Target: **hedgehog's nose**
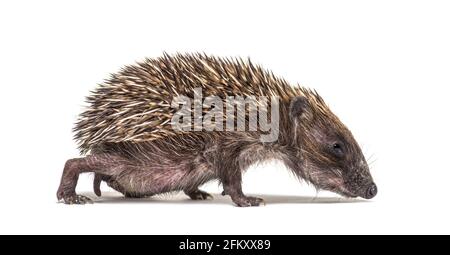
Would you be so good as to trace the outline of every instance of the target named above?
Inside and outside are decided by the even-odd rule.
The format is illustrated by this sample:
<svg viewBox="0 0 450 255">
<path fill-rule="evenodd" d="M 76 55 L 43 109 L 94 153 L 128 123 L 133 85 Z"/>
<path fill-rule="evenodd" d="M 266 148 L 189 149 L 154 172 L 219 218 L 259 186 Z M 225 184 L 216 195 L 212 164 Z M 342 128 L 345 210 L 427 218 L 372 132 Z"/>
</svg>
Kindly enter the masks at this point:
<svg viewBox="0 0 450 255">
<path fill-rule="evenodd" d="M 368 187 L 365 193 L 365 197 L 366 199 L 370 199 L 376 196 L 377 192 L 377 185 L 376 187 L 375 183 L 371 183 Z"/>
</svg>

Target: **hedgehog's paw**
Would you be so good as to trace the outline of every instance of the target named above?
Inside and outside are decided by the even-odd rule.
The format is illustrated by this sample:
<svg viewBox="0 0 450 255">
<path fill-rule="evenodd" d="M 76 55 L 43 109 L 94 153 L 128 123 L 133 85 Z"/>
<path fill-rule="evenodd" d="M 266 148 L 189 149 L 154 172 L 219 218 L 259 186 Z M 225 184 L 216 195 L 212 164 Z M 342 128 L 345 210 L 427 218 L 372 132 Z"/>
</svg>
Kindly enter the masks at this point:
<svg viewBox="0 0 450 255">
<path fill-rule="evenodd" d="M 208 193 L 197 189 L 198 190 L 188 192 L 186 191 L 185 190 L 185 194 L 189 196 L 192 200 L 204 200 L 213 199 L 213 196 Z"/>
<path fill-rule="evenodd" d="M 74 194 L 65 195 L 65 194 L 58 195 L 58 198 L 62 199 L 65 204 L 85 204 L 89 203 L 92 204 L 93 202 L 90 198 L 82 195 L 78 195 L 74 193 Z"/>
<path fill-rule="evenodd" d="M 64 204 L 85 204 L 87 203 L 92 204 L 93 202 L 90 198 L 82 195 L 75 195 L 71 196 L 62 198 L 64 199 Z"/>
<path fill-rule="evenodd" d="M 265 203 L 263 199 L 257 197 L 245 196 L 241 196 L 232 198 L 233 202 L 238 206 L 240 207 L 259 206 L 262 204 L 265 205 Z"/>
</svg>

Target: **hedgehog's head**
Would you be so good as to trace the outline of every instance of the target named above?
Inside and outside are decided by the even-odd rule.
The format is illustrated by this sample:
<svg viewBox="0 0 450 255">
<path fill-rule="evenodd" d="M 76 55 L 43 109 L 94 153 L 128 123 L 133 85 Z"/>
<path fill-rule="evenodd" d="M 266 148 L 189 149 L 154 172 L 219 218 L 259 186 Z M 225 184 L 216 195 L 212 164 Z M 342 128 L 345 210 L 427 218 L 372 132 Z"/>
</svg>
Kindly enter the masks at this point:
<svg viewBox="0 0 450 255">
<path fill-rule="evenodd" d="M 293 169 L 303 178 L 310 182 L 319 189 L 329 190 L 348 197 L 355 197 L 359 196 L 368 199 L 373 198 L 377 192 L 377 188 L 370 174 L 368 165 L 362 152 L 358 144 L 351 133 L 345 126 L 329 109 L 321 98 L 316 92 L 306 91 L 304 96 L 299 96 L 291 99 L 289 111 L 291 120 L 294 126 L 293 132 L 294 142 L 298 151 L 297 153 L 299 160 L 298 169 Z"/>
</svg>

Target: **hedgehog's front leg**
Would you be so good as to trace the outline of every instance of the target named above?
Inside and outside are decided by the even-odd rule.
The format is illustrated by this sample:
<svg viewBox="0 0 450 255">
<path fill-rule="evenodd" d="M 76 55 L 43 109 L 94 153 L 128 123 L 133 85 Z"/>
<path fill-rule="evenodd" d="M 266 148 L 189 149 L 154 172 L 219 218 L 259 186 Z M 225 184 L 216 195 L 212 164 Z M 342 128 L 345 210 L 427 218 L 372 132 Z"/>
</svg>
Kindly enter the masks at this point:
<svg viewBox="0 0 450 255">
<path fill-rule="evenodd" d="M 241 171 L 229 171 L 230 169 L 227 171 L 221 171 L 220 179 L 223 185 L 224 190 L 222 194 L 225 195 L 230 195 L 231 199 L 237 206 L 242 207 L 255 206 L 259 206 L 260 204 L 264 204 L 264 200 L 260 198 L 256 197 L 247 196 L 243 194 L 241 183 L 242 183 L 242 175 Z"/>
</svg>

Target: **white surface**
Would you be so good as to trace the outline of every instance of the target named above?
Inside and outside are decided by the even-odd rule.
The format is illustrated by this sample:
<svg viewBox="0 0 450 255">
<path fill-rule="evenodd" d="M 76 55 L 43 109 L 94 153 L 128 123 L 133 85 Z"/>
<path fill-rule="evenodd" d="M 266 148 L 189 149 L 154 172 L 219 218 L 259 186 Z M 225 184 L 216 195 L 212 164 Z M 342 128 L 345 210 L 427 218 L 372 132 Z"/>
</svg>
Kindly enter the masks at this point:
<svg viewBox="0 0 450 255">
<path fill-rule="evenodd" d="M 449 194 L 450 170 L 448 164 L 449 142 L 450 30 L 450 3 L 446 1 L 311 1 L 304 3 L 298 1 L 223 1 L 219 4 L 208 1 L 36 1 L 0 1 L 1 145 L 0 188 L 1 194 L 0 233 L 80 233 L 217 234 L 246 233 L 252 234 L 353 233 L 450 233 L 450 216 Z M 236 208 L 227 197 L 208 202 L 191 202 L 181 195 L 166 201 L 124 201 L 110 192 L 104 202 L 85 206 L 68 206 L 57 203 L 55 195 L 64 162 L 78 155 L 72 136 L 71 129 L 84 98 L 95 85 L 122 66 L 147 57 L 157 57 L 162 53 L 203 51 L 220 56 L 247 56 L 289 80 L 317 89 L 340 118 L 347 124 L 363 147 L 367 157 L 373 154 L 372 173 L 379 187 L 379 195 L 370 202 L 342 203 L 342 199 L 299 183 L 279 164 L 252 168 L 244 178 L 244 191 L 267 199 L 269 205 L 259 208 Z M 77 190 L 91 192 L 92 177 L 82 176 Z M 216 194 L 222 190 L 213 183 L 204 188 Z"/>
</svg>

